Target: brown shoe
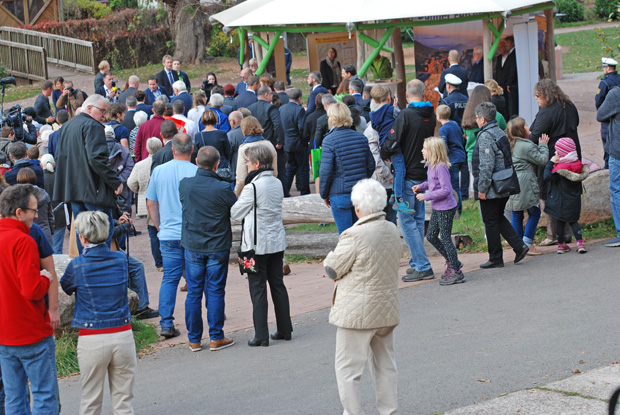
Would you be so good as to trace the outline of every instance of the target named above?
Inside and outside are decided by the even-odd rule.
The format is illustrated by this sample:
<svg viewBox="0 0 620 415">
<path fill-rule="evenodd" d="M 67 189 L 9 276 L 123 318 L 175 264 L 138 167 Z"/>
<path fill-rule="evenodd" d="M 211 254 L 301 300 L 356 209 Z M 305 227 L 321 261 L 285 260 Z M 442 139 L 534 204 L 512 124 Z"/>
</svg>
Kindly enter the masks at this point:
<svg viewBox="0 0 620 415">
<path fill-rule="evenodd" d="M 527 254 L 529 256 L 537 256 L 542 255 L 542 251 L 539 250 L 535 248 L 535 247 L 532 243 L 529 248 L 529 250 Z"/>
<path fill-rule="evenodd" d="M 213 351 L 218 351 L 231 346 L 235 344 L 233 339 L 225 337 L 219 340 L 214 340 L 210 341 L 210 350 Z"/>
<path fill-rule="evenodd" d="M 190 350 L 193 352 L 197 352 L 201 351 L 201 343 L 194 343 L 190 342 L 189 345 Z"/>
<path fill-rule="evenodd" d="M 291 272 L 290 266 L 288 264 L 284 264 L 286 265 L 283 265 L 283 275 L 289 275 Z"/>
<path fill-rule="evenodd" d="M 157 267 L 157 271 L 159 272 L 163 272 L 163 267 Z"/>
<path fill-rule="evenodd" d="M 186 284 L 182 287 L 181 287 L 180 291 L 185 292 L 187 292 L 188 288 L 187 289 L 187 284 Z"/>
</svg>

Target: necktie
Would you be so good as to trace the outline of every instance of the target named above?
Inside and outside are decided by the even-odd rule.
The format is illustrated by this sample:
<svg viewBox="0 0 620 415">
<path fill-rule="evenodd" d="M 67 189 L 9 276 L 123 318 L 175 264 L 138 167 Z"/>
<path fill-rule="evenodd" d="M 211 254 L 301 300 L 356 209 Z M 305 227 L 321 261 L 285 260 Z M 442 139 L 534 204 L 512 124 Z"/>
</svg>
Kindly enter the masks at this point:
<svg viewBox="0 0 620 415">
<path fill-rule="evenodd" d="M 170 82 L 171 86 L 174 82 L 173 75 L 172 77 L 172 72 L 168 72 Z"/>
</svg>

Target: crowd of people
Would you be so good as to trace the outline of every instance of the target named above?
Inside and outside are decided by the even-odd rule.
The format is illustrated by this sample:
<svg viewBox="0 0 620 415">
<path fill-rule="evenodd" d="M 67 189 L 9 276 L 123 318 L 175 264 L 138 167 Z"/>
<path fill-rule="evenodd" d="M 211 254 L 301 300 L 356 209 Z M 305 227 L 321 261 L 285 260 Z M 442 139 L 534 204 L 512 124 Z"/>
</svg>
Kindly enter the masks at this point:
<svg viewBox="0 0 620 415">
<path fill-rule="evenodd" d="M 397 292 L 402 235 L 412 254 L 403 281 L 412 282 L 436 278 L 422 241 L 425 236 L 446 260 L 439 284 L 447 286 L 466 282 L 451 234 L 454 219 L 470 195 L 480 201 L 480 213 L 485 229 L 489 258 L 480 268 L 504 267 L 502 237 L 513 247 L 516 264 L 529 255 L 539 255 L 533 240 L 541 213 L 547 214 L 547 237 L 541 245 L 557 244 L 557 253 L 568 252 L 574 235 L 577 253 L 587 252 L 579 224 L 582 184 L 594 165 L 581 156 L 578 109 L 556 84 L 544 78 L 533 88 L 540 110 L 530 127 L 518 114 L 517 86 L 513 70 L 514 41 L 508 36 L 501 45 L 496 74 L 499 82 L 480 79 L 481 48 L 474 49 L 474 68 L 469 72 L 459 64 L 459 52 L 451 51 L 438 90 L 444 95 L 437 109 L 425 98 L 425 84 L 415 79 L 406 84 L 406 104 L 401 109 L 390 88 L 380 85 L 366 87 L 352 65 L 341 66 L 332 47 L 319 70 L 308 74 L 309 97 L 267 74 L 257 75 L 251 67 L 241 69 L 239 84 L 219 85 L 212 71 L 192 95 L 189 77 L 171 55 L 162 57 L 162 70 L 147 80 L 148 87 L 140 91 L 140 78 L 132 74 L 122 89 L 103 60 L 90 96 L 62 78 L 44 82 L 33 108 L 24 110 L 25 123 L 17 138 L 13 127 L 1 128 L 0 242 L 9 254 L 1 271 L 0 316 L 1 413 L 29 413 L 28 380 L 32 393 L 33 413 L 57 414 L 59 405 L 52 330 L 59 326 L 58 287 L 77 298 L 72 326 L 79 329 L 78 354 L 82 385 L 81 413 L 101 412 L 104 378 L 108 374 L 114 413 L 131 413 L 136 362 L 126 290 L 136 291 L 140 305 L 132 318 L 160 318 L 161 335 L 167 339 L 181 335 L 175 324 L 175 303 L 182 278 L 186 280 L 185 320 L 191 352 L 203 349 L 202 299 L 206 304 L 210 351 L 219 351 L 236 343 L 225 335 L 225 292 L 232 241 L 231 219 L 243 223 L 238 266 L 247 273 L 255 334 L 247 345 L 267 347 L 271 341 L 293 339 L 289 300 L 283 276 L 291 271 L 283 254 L 287 246 L 282 217 L 283 198 L 290 197 L 293 185 L 302 196 L 311 193 L 310 182 L 332 213 L 341 240 L 324 261 L 325 274 L 336 282 L 330 322 L 337 326 L 336 373 L 344 412 L 360 414 L 359 381 L 371 348 L 377 375 L 377 405 L 388 414 L 397 410 L 393 328 L 399 323 Z M 604 125 L 613 217 L 619 234 L 606 245 L 620 247 L 620 90 L 615 60 L 603 59 L 606 74 L 596 99 L 598 118 Z M 142 258 L 132 257 L 127 250 L 134 217 L 146 217 L 154 265 L 162 274 L 158 310 L 151 308 Z M 66 229 L 74 229 L 76 254 L 61 277 L 56 275 L 52 255 L 62 253 Z M 270 334 L 267 322 L 267 284 L 275 309 L 277 330 Z M 379 57 L 373 65 L 375 78 L 391 77 L 391 67 Z M 425 200 L 432 203 L 432 214 L 425 234 Z M 468 77 L 481 84 L 468 90 Z M 127 254 L 111 250 L 112 242 Z"/>
</svg>

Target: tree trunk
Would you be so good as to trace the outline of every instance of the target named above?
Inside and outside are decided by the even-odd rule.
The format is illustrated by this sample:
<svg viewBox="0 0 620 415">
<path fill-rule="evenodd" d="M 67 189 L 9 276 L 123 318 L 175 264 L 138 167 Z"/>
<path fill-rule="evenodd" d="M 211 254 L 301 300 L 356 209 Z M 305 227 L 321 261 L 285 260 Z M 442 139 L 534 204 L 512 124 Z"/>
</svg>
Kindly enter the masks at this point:
<svg viewBox="0 0 620 415">
<path fill-rule="evenodd" d="M 172 36 L 175 46 L 175 50 L 174 57 L 179 59 L 184 63 L 201 63 L 205 61 L 207 57 L 206 48 L 211 31 L 211 25 L 208 20 L 209 14 L 206 7 L 201 7 L 199 2 L 194 0 L 171 0 L 166 2 L 168 9 L 168 15 Z"/>
</svg>

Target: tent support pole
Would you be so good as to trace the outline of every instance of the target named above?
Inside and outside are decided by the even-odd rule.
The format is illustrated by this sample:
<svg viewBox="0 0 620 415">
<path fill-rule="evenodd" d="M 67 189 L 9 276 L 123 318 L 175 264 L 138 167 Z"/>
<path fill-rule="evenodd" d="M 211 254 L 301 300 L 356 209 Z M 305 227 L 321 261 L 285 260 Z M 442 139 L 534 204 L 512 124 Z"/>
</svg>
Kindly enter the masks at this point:
<svg viewBox="0 0 620 415">
<path fill-rule="evenodd" d="M 366 43 L 376 48 L 379 46 L 379 43 L 375 40 L 365 34 L 361 32 L 357 32 L 357 36 Z M 382 50 L 383 50 L 389 53 L 395 53 L 393 49 L 383 45 Z"/>
<path fill-rule="evenodd" d="M 544 12 L 546 19 L 547 28 L 546 47 L 548 54 L 548 62 L 549 76 L 551 80 L 555 83 L 557 82 L 555 46 L 554 31 L 554 17 L 553 8 L 548 8 Z"/>
<path fill-rule="evenodd" d="M 245 58 L 246 40 L 246 32 L 244 28 L 240 27 L 237 30 L 238 32 L 240 47 L 239 62 L 240 66 L 244 67 L 243 66 Z"/>
<path fill-rule="evenodd" d="M 397 26 L 392 35 L 392 39 L 394 48 L 396 77 L 398 81 L 396 87 L 396 94 L 400 108 L 404 109 L 407 104 L 406 97 L 406 72 L 404 56 L 402 45 L 401 30 Z"/>
<path fill-rule="evenodd" d="M 492 39 L 492 34 L 490 28 L 492 25 L 490 20 L 482 20 L 483 40 L 483 56 L 490 57 L 492 59 L 483 59 L 483 63 L 484 79 L 486 81 L 493 78 L 492 57 L 489 52 L 491 47 Z"/>
<path fill-rule="evenodd" d="M 273 39 L 270 45 L 259 36 L 260 41 L 258 43 L 267 49 L 267 51 L 263 57 L 260 63 L 255 75 L 259 76 L 263 74 L 268 62 L 271 57 L 276 46 L 282 31 L 276 31 Z"/>
<path fill-rule="evenodd" d="M 489 20 L 487 25 L 491 32 L 495 38 L 490 48 L 489 53 L 487 56 L 487 60 L 492 61 L 494 55 L 496 51 L 503 32 L 505 26 L 503 18 L 499 30 L 495 26 L 493 22 Z"/>
<path fill-rule="evenodd" d="M 358 73 L 358 77 L 363 77 L 366 73 L 373 60 L 378 56 L 381 49 L 385 44 L 395 30 L 394 26 L 385 31 L 385 32 L 381 39 L 377 48 L 371 52 L 369 56 L 364 63 Z"/>
</svg>

